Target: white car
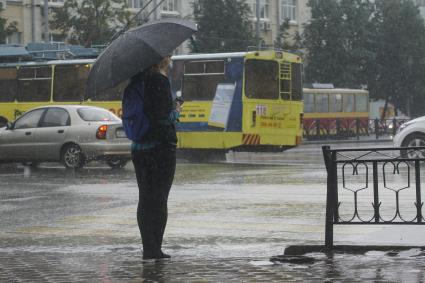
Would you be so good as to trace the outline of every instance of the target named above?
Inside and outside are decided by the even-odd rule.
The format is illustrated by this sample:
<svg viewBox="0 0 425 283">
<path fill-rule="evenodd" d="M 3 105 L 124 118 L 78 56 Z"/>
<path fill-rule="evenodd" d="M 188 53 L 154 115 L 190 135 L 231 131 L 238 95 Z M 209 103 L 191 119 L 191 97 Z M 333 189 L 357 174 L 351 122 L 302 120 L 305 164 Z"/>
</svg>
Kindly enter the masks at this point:
<svg viewBox="0 0 425 283">
<path fill-rule="evenodd" d="M 425 116 L 424 116 L 411 120 L 405 123 L 400 126 L 396 135 L 394 136 L 393 141 L 395 147 L 425 147 Z M 417 151 L 413 151 L 411 152 L 407 152 L 407 157 L 411 158 L 420 157 L 425 157 L 417 155 L 421 153 Z"/>
<path fill-rule="evenodd" d="M 88 162 L 92 160 L 103 160 L 112 168 L 123 167 L 130 160 L 131 141 L 126 138 L 121 119 L 105 109 L 97 107 L 80 105 L 52 105 L 32 109 L 26 112 L 15 121 L 0 129 L 0 162 L 20 162 L 34 164 L 53 161 L 62 162 L 66 168 L 81 168 Z"/>
</svg>

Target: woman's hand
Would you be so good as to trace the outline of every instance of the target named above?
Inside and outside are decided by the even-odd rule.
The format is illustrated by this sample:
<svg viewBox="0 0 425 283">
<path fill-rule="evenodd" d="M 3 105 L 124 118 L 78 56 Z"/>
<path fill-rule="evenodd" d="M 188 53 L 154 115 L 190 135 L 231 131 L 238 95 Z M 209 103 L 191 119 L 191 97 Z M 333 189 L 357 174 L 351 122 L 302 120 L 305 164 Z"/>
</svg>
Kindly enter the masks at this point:
<svg viewBox="0 0 425 283">
<path fill-rule="evenodd" d="M 176 103 L 175 110 L 179 113 L 180 113 L 182 109 L 182 104 L 181 106 L 180 102 L 176 101 Z"/>
</svg>

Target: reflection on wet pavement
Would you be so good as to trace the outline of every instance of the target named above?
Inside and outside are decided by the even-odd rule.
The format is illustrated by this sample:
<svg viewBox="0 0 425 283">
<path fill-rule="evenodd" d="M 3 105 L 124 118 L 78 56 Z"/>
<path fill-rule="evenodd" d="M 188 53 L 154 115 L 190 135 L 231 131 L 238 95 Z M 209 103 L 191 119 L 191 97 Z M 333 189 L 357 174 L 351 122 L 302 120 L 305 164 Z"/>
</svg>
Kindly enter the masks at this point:
<svg viewBox="0 0 425 283">
<path fill-rule="evenodd" d="M 394 254 L 371 252 L 364 255 L 349 255 L 335 254 L 332 258 L 319 254 L 312 254 L 316 261 L 310 264 L 271 263 L 269 257 L 283 253 L 284 247 L 293 244 L 322 244 L 324 239 L 324 225 L 326 178 L 320 147 L 308 146 L 285 154 L 254 156 L 241 155 L 227 163 L 215 164 L 179 163 L 169 202 L 169 220 L 165 237 L 165 251 L 173 256 L 172 260 L 157 262 L 142 261 L 141 256 L 141 244 L 136 222 L 137 188 L 131 163 L 121 171 L 95 165 L 79 171 L 70 171 L 53 164 L 43 164 L 24 178 L 24 167 L 0 166 L 0 281 L 57 282 L 93 281 L 116 282 L 145 280 L 149 282 L 236 282 L 333 281 L 400 281 L 419 282 L 424 280 L 424 253 L 416 250 Z M 408 228 L 376 227 L 348 227 L 336 227 L 335 238 L 339 243 L 356 244 L 372 244 L 392 234 L 385 244 L 417 244 L 424 235 L 422 231 Z M 370 204 L 364 203 L 362 207 L 365 213 Z M 340 198 L 349 205 L 349 196 Z"/>
</svg>

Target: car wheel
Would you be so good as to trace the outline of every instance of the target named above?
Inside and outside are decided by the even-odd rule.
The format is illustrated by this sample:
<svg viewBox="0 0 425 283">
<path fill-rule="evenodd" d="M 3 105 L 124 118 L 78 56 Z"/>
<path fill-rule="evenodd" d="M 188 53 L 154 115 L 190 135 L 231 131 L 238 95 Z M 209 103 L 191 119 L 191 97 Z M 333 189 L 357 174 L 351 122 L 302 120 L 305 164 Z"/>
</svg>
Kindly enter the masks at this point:
<svg viewBox="0 0 425 283">
<path fill-rule="evenodd" d="M 8 120 L 6 118 L 2 117 L 0 117 L 0 127 L 3 127 L 7 125 Z"/>
<path fill-rule="evenodd" d="M 85 159 L 83 154 L 79 146 L 75 144 L 70 144 L 66 146 L 65 146 L 62 150 L 61 158 L 62 162 L 66 168 L 74 169 L 78 169 L 83 167 L 85 163 Z"/>
<path fill-rule="evenodd" d="M 107 160 L 106 162 L 108 165 L 109 166 L 114 169 L 122 168 L 127 164 L 128 160 L 112 158 L 112 159 Z"/>
<path fill-rule="evenodd" d="M 407 136 L 403 142 L 402 143 L 402 147 L 425 147 L 425 134 L 419 133 L 414 133 L 414 134 Z M 402 150 L 401 153 L 402 157 L 407 158 L 425 158 L 425 150 L 416 151 L 418 150 L 412 151 L 406 150 Z"/>
</svg>

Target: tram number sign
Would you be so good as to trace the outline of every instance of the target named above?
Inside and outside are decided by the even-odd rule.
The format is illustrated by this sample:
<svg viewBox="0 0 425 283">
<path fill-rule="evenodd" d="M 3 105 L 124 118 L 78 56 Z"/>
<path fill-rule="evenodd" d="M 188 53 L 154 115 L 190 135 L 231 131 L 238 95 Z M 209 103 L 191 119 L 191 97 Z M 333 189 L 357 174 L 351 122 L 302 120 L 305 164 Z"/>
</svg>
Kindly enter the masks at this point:
<svg viewBox="0 0 425 283">
<path fill-rule="evenodd" d="M 258 116 L 266 116 L 267 111 L 267 107 L 264 105 L 256 105 L 256 112 Z"/>
</svg>

